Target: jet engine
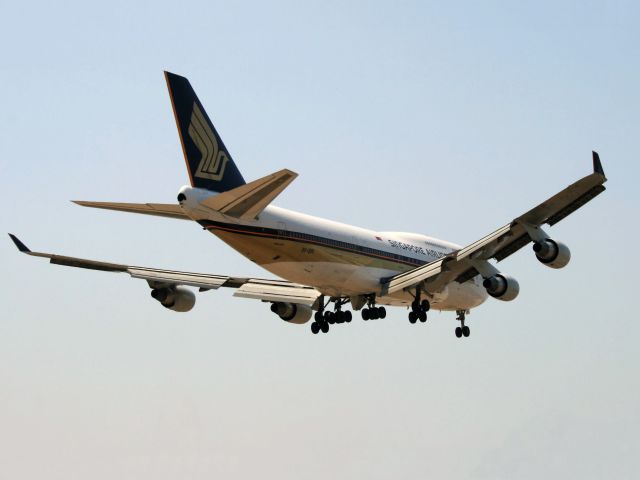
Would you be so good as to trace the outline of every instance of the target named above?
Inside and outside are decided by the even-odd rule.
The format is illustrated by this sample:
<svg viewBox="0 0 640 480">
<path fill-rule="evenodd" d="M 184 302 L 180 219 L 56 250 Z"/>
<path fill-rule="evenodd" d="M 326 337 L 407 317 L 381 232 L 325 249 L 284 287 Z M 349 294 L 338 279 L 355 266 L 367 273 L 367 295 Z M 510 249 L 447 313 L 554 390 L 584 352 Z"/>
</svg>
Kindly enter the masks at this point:
<svg viewBox="0 0 640 480">
<path fill-rule="evenodd" d="M 513 277 L 500 273 L 490 277 L 486 278 L 483 283 L 484 288 L 486 289 L 488 294 L 497 299 L 504 301 L 509 301 L 513 300 L 518 296 L 519 290 L 519 284 Z"/>
<path fill-rule="evenodd" d="M 274 302 L 271 306 L 271 311 L 278 315 L 281 319 L 290 323 L 299 324 L 303 324 L 309 321 L 312 315 L 312 309 L 305 305 L 280 302 Z"/>
<path fill-rule="evenodd" d="M 166 308 L 178 312 L 187 312 L 191 310 L 195 304 L 196 299 L 194 293 L 189 289 L 182 287 L 171 287 L 156 288 L 151 291 L 151 296 L 159 302 Z"/>
<path fill-rule="evenodd" d="M 551 268 L 559 269 L 565 267 L 569 262 L 571 255 L 569 248 L 561 242 L 550 239 L 546 239 L 541 242 L 534 242 L 533 249 L 537 258 L 540 262 Z"/>
</svg>

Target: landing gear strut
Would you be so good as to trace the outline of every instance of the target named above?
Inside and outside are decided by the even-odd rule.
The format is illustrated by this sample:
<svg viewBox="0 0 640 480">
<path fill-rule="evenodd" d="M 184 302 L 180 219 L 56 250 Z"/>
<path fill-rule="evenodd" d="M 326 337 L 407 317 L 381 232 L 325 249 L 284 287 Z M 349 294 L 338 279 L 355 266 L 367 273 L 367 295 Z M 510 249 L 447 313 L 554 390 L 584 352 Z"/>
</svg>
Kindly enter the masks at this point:
<svg viewBox="0 0 640 480">
<path fill-rule="evenodd" d="M 386 316 L 386 310 L 384 306 L 376 307 L 375 304 L 375 296 L 371 296 L 368 301 L 368 306 L 362 309 L 361 312 L 362 319 L 366 321 L 369 320 L 384 319 Z"/>
<path fill-rule="evenodd" d="M 411 310 L 408 315 L 409 320 L 411 324 L 415 324 L 419 319 L 423 324 L 427 319 L 427 313 L 430 309 L 430 302 L 426 299 L 421 299 L 421 290 L 419 286 L 416 290 L 415 298 L 411 305 Z"/>
<path fill-rule="evenodd" d="M 457 320 L 461 322 L 460 326 L 456 327 L 455 334 L 457 338 L 465 337 L 469 337 L 470 333 L 469 327 L 465 325 L 465 320 L 466 310 L 457 310 Z"/>
</svg>

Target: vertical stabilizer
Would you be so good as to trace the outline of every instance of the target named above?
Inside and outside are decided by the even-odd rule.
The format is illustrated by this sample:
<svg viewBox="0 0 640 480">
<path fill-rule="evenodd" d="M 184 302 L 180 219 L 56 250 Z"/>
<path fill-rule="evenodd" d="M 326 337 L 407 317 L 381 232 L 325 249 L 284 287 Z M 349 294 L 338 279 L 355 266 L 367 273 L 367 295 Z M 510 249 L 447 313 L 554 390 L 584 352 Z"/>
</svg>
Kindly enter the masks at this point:
<svg viewBox="0 0 640 480">
<path fill-rule="evenodd" d="M 190 84 L 187 78 L 165 71 L 165 76 L 184 155 L 192 186 L 218 192 L 224 192 L 243 185 L 246 183 Z"/>
</svg>

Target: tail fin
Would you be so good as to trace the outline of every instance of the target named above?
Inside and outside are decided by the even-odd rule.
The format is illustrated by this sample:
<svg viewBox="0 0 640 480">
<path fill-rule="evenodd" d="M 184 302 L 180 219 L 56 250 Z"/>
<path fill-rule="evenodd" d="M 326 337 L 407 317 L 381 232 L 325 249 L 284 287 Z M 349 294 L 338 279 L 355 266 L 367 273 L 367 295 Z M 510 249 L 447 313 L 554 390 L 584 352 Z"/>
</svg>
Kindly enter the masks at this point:
<svg viewBox="0 0 640 480">
<path fill-rule="evenodd" d="M 165 76 L 183 150 L 192 186 L 218 192 L 224 192 L 245 184 L 246 183 L 195 93 L 188 80 L 184 77 L 165 71 Z"/>
</svg>

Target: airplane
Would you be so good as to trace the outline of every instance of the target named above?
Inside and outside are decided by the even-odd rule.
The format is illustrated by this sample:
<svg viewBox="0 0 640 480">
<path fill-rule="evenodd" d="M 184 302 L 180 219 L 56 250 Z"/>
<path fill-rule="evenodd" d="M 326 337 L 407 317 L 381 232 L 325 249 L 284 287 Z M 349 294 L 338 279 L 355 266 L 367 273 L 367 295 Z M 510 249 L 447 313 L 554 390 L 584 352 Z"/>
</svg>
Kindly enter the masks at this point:
<svg viewBox="0 0 640 480">
<path fill-rule="evenodd" d="M 312 334 L 327 333 L 331 325 L 349 323 L 353 317 L 352 311 L 360 311 L 363 321 L 386 318 L 386 307 L 405 307 L 410 323 L 426 322 L 428 310 L 455 311 L 460 324 L 455 329 L 456 338 L 469 337 L 470 329 L 465 323 L 466 316 L 490 297 L 503 301 L 513 301 L 519 294 L 519 284 L 515 278 L 499 270 L 496 264 L 532 242 L 536 259 L 549 268 L 559 269 L 567 266 L 571 256 L 569 248 L 563 243 L 550 237 L 541 226 L 553 226 L 603 192 L 606 179 L 598 153 L 592 152 L 593 172 L 496 230 L 465 247 L 417 233 L 375 231 L 320 218 L 271 205 L 274 199 L 297 177 L 297 173 L 284 169 L 247 183 L 236 165 L 187 78 L 168 72 L 164 72 L 190 182 L 179 189 L 176 204 L 73 201 L 81 206 L 194 221 L 247 258 L 282 279 L 268 279 L 185 272 L 118 264 L 32 251 L 14 235 L 9 234 L 20 253 L 46 258 L 53 264 L 110 272 L 123 272 L 147 282 L 153 298 L 166 308 L 178 312 L 188 312 L 195 306 L 196 296 L 190 286 L 203 292 L 224 287 L 235 289 L 234 296 L 260 300 L 270 304 L 271 311 L 284 321 L 295 324 L 311 323 Z"/>
</svg>

